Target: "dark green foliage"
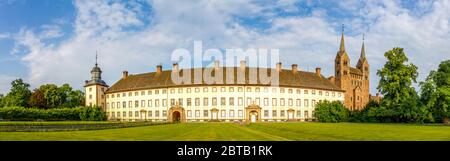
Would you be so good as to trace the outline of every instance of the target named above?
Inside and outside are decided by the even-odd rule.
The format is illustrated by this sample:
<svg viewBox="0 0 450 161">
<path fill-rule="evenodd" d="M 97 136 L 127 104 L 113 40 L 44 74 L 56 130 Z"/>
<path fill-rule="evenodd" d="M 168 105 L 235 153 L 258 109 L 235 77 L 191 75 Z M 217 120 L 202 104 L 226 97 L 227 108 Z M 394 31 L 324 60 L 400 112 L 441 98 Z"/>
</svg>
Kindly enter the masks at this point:
<svg viewBox="0 0 450 161">
<path fill-rule="evenodd" d="M 83 107 L 69 108 L 43 109 L 30 108 L 16 107 L 5 107 L 0 109 L 0 118 L 5 120 L 18 121 L 33 121 L 37 120 L 56 121 L 101 121 L 106 120 L 106 114 L 98 108 L 94 107 Z M 82 113 L 88 116 L 86 117 L 82 117 Z"/>
<path fill-rule="evenodd" d="M 30 85 L 27 83 L 23 82 L 23 80 L 21 79 L 17 79 L 11 82 L 11 89 L 10 91 L 3 100 L 2 103 L 3 101 L 4 106 L 19 106 L 26 107 L 28 106 L 28 102 L 31 95 L 31 91 L 29 89 Z"/>
<path fill-rule="evenodd" d="M 337 101 L 330 102 L 328 101 L 322 101 L 324 102 L 319 102 L 316 106 L 314 114 L 313 114 L 315 118 L 316 118 L 321 122 L 334 122 L 332 123 L 347 121 L 349 113 L 348 109 L 344 107 L 344 106 L 341 102 Z"/>
<path fill-rule="evenodd" d="M 431 71 L 426 80 L 420 83 L 421 91 L 421 99 L 422 103 L 428 107 L 431 111 L 433 115 L 437 122 L 442 122 L 447 123 L 450 116 L 450 59 L 445 61 L 441 62 L 437 71 Z"/>
<path fill-rule="evenodd" d="M 45 108 L 46 106 L 46 101 L 44 95 L 41 91 L 37 89 L 38 90 L 36 90 L 32 93 L 30 98 L 29 105 L 30 107 L 41 108 Z"/>
</svg>

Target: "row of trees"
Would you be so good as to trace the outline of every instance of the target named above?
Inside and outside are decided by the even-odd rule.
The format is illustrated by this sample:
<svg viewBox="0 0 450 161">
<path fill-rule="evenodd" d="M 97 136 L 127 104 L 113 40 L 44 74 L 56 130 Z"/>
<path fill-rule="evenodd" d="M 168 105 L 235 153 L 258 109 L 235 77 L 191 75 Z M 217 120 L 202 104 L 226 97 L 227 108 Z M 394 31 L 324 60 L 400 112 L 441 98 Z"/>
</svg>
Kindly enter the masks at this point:
<svg viewBox="0 0 450 161">
<path fill-rule="evenodd" d="M 48 84 L 42 85 L 32 91 L 29 89 L 30 85 L 21 79 L 18 79 L 11 82 L 11 90 L 6 96 L 0 95 L 0 107 L 8 106 L 29 107 L 44 109 L 59 108 L 65 107 L 70 108 L 84 105 L 84 93 L 79 90 L 73 90 L 71 86 L 67 84 L 63 84 L 63 85 L 59 87 L 53 84 Z"/>
<path fill-rule="evenodd" d="M 326 122 L 354 121 L 355 122 L 414 122 L 418 123 L 431 122 L 442 122 L 447 123 L 450 116 L 450 60 L 441 62 L 437 71 L 431 71 L 425 82 L 419 82 L 421 91 L 419 96 L 412 84 L 417 83 L 418 69 L 414 64 L 408 63 L 408 59 L 402 48 L 394 48 L 383 55 L 388 59 L 383 68 L 377 71 L 377 75 L 381 78 L 377 90 L 384 96 L 380 102 L 370 101 L 364 109 L 360 111 L 349 111 L 339 102 L 323 102 L 318 104 L 315 111 L 315 116 L 319 121 Z"/>
</svg>

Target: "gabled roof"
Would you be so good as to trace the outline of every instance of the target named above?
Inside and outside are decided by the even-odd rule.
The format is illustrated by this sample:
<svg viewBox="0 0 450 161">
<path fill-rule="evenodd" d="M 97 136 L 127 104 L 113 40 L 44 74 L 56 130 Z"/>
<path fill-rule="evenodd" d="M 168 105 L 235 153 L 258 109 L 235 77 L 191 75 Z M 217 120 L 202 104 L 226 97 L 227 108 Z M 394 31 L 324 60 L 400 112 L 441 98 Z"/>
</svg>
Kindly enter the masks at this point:
<svg viewBox="0 0 450 161">
<path fill-rule="evenodd" d="M 223 72 L 223 83 L 219 84 L 208 84 L 204 82 L 200 84 L 194 84 L 194 77 L 193 77 L 195 69 L 201 69 L 203 74 L 204 70 L 209 68 L 196 68 L 191 71 L 191 76 L 192 80 L 191 84 L 181 84 L 179 85 L 174 83 L 171 78 L 172 70 L 167 70 L 160 73 L 154 72 L 133 75 L 120 79 L 105 92 L 110 93 L 127 91 L 136 90 L 142 90 L 156 88 L 183 86 L 205 86 L 226 85 L 254 85 L 269 86 L 269 85 L 261 83 L 262 82 L 258 79 L 256 84 L 250 84 L 248 79 L 249 77 L 249 71 L 250 69 L 259 71 L 263 69 L 267 71 L 270 76 L 270 72 L 275 72 L 275 69 L 261 68 L 252 68 L 246 67 L 245 72 L 245 84 L 240 84 L 236 81 L 237 79 L 237 71 L 242 69 L 239 67 L 225 67 L 227 68 L 222 68 Z M 290 70 L 282 69 L 279 74 L 279 86 L 309 88 L 318 89 L 339 91 L 343 91 L 342 89 L 333 84 L 326 78 L 322 76 L 319 76 L 315 73 L 302 71 L 298 71 L 295 73 Z M 226 70 L 234 70 L 234 77 L 235 83 L 229 84 L 226 81 L 227 77 L 226 74 L 227 74 Z M 213 74 L 215 73 L 213 69 Z"/>
<path fill-rule="evenodd" d="M 350 67 L 350 73 L 353 74 L 359 75 L 363 75 L 363 74 L 360 69 L 354 68 L 355 67 Z"/>
</svg>

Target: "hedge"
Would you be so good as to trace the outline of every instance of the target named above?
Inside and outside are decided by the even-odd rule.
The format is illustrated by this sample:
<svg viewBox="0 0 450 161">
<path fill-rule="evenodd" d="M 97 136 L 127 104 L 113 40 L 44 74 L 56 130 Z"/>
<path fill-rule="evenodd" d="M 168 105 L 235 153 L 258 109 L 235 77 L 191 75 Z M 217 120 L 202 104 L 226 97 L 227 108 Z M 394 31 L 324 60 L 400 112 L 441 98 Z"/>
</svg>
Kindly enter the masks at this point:
<svg viewBox="0 0 450 161">
<path fill-rule="evenodd" d="M 54 121 L 101 121 L 106 120 L 106 114 L 97 107 L 84 107 L 68 108 L 46 109 L 27 108 L 21 107 L 4 107 L 0 109 L 0 120 L 21 121 L 33 121 L 37 120 Z"/>
</svg>

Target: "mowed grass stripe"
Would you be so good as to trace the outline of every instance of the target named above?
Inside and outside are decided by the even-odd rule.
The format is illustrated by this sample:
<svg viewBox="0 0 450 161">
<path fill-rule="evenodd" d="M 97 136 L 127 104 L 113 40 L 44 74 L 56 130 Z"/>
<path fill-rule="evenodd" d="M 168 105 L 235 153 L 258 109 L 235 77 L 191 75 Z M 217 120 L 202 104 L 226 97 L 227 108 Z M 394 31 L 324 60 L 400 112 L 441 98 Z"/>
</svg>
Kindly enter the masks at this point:
<svg viewBox="0 0 450 161">
<path fill-rule="evenodd" d="M 402 124 L 379 124 L 357 123 L 307 123 L 295 122 L 293 123 L 257 123 L 244 126 L 232 123 L 191 123 L 158 125 L 115 129 L 84 131 L 56 132 L 0 132 L 0 140 L 109 140 L 113 141 L 116 140 L 152 140 L 187 141 L 191 140 L 198 141 L 216 140 L 221 141 L 255 140 L 259 141 L 270 140 L 414 140 L 445 140 L 450 141 L 450 126 Z"/>
</svg>

